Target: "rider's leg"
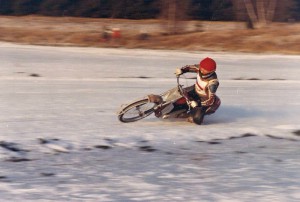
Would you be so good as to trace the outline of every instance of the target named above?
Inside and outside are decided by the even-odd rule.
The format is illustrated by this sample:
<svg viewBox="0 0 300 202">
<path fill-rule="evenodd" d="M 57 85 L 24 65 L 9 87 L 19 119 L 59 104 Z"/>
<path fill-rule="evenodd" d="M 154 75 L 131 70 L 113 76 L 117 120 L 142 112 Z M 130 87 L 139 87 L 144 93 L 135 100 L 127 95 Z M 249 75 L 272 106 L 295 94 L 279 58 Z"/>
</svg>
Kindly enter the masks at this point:
<svg viewBox="0 0 300 202">
<path fill-rule="evenodd" d="M 209 115 L 215 113 L 215 112 L 219 107 L 221 103 L 221 99 L 220 101 L 219 97 L 216 96 L 215 100 L 213 104 L 207 108 L 206 113 L 206 115 Z"/>
</svg>

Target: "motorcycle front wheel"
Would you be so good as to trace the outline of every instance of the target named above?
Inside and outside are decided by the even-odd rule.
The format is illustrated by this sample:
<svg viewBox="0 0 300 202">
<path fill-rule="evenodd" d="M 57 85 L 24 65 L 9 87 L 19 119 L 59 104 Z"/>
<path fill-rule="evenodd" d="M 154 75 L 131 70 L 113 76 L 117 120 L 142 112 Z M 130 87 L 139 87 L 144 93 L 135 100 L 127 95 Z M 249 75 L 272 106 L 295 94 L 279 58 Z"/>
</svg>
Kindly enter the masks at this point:
<svg viewBox="0 0 300 202">
<path fill-rule="evenodd" d="M 156 105 L 155 103 L 151 103 L 148 99 L 143 99 L 132 103 L 128 105 L 122 109 L 118 116 L 118 119 L 122 122 L 126 123 L 130 122 L 134 122 L 142 119 L 148 116 L 154 112 L 154 108 Z"/>
</svg>

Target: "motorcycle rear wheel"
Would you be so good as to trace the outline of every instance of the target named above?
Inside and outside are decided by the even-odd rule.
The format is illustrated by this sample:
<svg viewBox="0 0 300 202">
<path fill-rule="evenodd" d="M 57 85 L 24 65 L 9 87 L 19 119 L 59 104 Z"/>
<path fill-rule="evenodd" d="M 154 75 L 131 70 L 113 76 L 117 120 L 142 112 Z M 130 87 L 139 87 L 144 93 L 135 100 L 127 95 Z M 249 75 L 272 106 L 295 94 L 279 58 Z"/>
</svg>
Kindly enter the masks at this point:
<svg viewBox="0 0 300 202">
<path fill-rule="evenodd" d="M 132 103 L 128 105 L 122 109 L 118 116 L 118 119 L 122 122 L 126 123 L 130 122 L 134 122 L 142 119 L 148 116 L 154 112 L 154 108 L 156 105 L 155 103 L 151 103 L 148 99 L 143 99 Z"/>
</svg>

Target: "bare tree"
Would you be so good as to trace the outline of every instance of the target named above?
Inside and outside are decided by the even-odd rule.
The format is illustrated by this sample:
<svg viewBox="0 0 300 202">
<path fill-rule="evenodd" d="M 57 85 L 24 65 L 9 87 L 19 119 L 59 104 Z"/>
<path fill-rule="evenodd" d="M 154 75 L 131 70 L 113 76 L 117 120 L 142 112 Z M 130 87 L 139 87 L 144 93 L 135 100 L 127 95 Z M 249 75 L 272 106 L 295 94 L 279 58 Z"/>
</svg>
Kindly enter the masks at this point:
<svg viewBox="0 0 300 202">
<path fill-rule="evenodd" d="M 168 33 L 170 34 L 174 34 L 180 32 L 180 29 L 182 29 L 182 26 L 178 26 L 180 25 L 180 21 L 186 18 L 186 11 L 188 6 L 190 2 L 189 1 L 171 0 L 162 0 L 161 3 L 161 14 L 162 18 L 167 20 L 167 25 Z"/>
<path fill-rule="evenodd" d="M 273 21 L 277 0 L 244 0 L 244 3 L 250 20 L 254 28 L 260 28 L 265 26 L 269 23 Z"/>
<path fill-rule="evenodd" d="M 176 33 L 176 15 L 177 5 L 177 1 L 175 0 L 168 0 L 168 27 L 169 33 L 173 34 Z"/>
</svg>

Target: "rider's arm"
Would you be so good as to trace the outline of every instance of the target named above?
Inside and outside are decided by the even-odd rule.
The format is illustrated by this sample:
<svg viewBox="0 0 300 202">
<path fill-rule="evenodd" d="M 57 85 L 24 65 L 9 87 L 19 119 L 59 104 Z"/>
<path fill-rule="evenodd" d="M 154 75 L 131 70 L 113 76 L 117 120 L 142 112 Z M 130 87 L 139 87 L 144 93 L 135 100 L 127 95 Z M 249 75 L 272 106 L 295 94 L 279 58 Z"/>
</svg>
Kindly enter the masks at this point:
<svg viewBox="0 0 300 202">
<path fill-rule="evenodd" d="M 193 72 L 197 73 L 199 70 L 199 65 L 197 64 L 193 65 L 187 65 L 181 68 L 183 74 L 184 73 L 189 72 Z"/>
<path fill-rule="evenodd" d="M 208 99 L 202 102 L 201 105 L 204 106 L 209 106 L 213 104 L 215 100 L 216 92 L 219 85 L 219 83 L 217 79 L 216 79 L 209 81 L 208 86 Z"/>
</svg>

